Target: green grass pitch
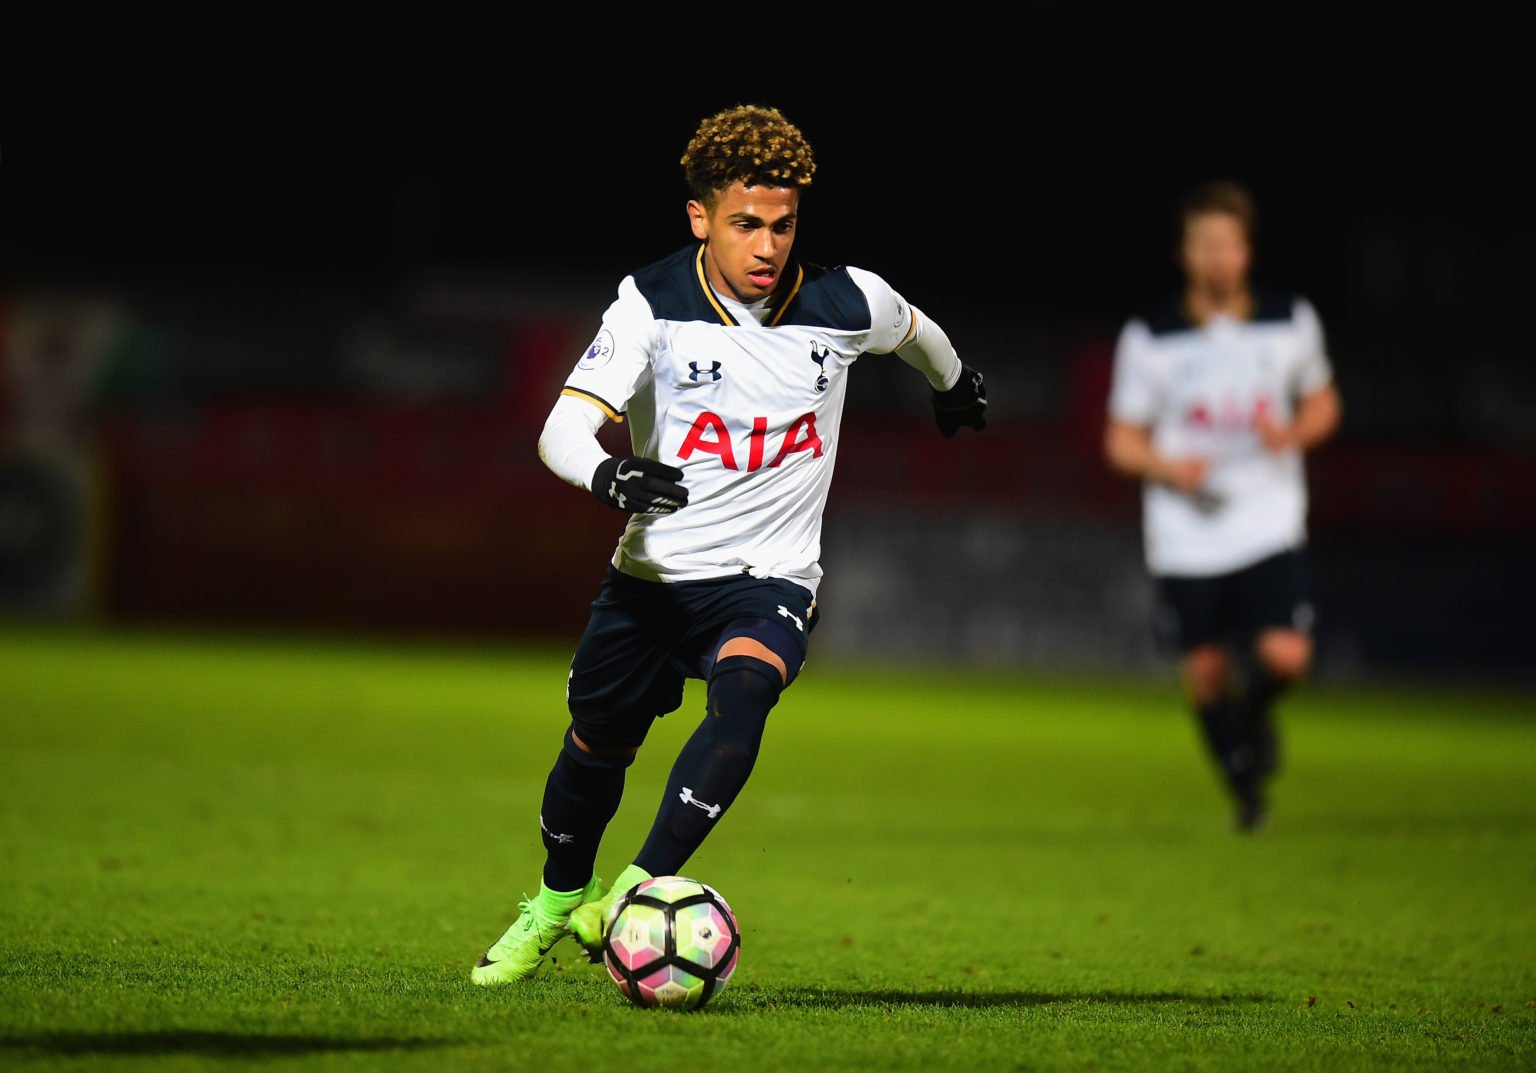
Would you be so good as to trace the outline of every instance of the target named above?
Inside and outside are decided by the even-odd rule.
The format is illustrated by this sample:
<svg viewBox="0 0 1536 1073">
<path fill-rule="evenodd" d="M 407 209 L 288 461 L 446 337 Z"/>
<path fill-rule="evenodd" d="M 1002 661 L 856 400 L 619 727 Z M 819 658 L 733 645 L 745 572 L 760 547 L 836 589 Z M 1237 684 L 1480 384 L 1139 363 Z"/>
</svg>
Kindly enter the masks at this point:
<svg viewBox="0 0 1536 1073">
<path fill-rule="evenodd" d="M 1282 703 L 1287 758 L 1268 832 L 1237 837 L 1171 682 L 1075 680 L 811 664 L 774 712 L 753 781 L 687 870 L 729 898 L 744 928 L 742 965 L 728 990 L 698 1013 L 636 1009 L 567 941 L 541 976 L 516 989 L 478 990 L 466 973 L 538 881 L 537 801 L 562 728 L 566 652 L 0 628 L 0 1067 L 69 1070 L 157 1069 L 662 1071 L 1021 1070 L 1536 1070 L 1536 714 L 1530 694 L 1368 689 L 1315 682 Z M 644 836 L 674 752 L 701 715 L 702 691 L 692 682 L 684 708 L 656 724 L 598 860 L 600 875 L 615 875 Z"/>
</svg>

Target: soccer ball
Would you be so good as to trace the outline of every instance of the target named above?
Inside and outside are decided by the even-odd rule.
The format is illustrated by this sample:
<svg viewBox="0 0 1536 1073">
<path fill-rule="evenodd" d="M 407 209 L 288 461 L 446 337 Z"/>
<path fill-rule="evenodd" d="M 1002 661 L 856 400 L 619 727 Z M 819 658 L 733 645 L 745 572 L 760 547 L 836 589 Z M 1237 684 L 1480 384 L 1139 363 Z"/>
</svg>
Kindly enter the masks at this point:
<svg viewBox="0 0 1536 1073">
<path fill-rule="evenodd" d="M 665 876 L 648 879 L 621 896 L 612 908 L 603 944 L 603 962 L 622 993 L 638 1006 L 691 1010 L 702 1007 L 726 987 L 739 962 L 741 937 L 737 919 L 725 899 L 713 888 L 694 879 L 678 876 Z"/>
</svg>

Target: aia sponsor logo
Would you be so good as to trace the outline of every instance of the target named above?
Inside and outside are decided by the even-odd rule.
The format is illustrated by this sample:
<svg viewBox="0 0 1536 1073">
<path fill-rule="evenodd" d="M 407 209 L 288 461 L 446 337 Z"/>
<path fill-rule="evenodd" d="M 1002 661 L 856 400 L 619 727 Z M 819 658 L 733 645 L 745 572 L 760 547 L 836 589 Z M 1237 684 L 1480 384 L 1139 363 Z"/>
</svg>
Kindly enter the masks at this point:
<svg viewBox="0 0 1536 1073">
<path fill-rule="evenodd" d="M 1184 422 L 1189 427 L 1208 432 L 1231 433 L 1244 432 L 1256 427 L 1260 417 L 1277 418 L 1276 409 L 1269 396 L 1260 395 L 1254 399 L 1251 405 L 1245 407 L 1238 400 L 1229 398 L 1219 403 L 1200 401 L 1192 402 L 1185 411 Z"/>
<path fill-rule="evenodd" d="M 695 418 L 678 451 L 678 458 L 687 461 L 696 451 L 715 455 L 725 469 L 751 472 L 766 468 L 777 468 L 791 455 L 809 451 L 814 459 L 822 457 L 824 445 L 817 431 L 814 414 L 807 412 L 789 422 L 782 435 L 770 438 L 768 417 L 754 417 L 750 428 L 733 431 L 721 416 L 711 411 L 703 411 Z M 770 460 L 765 463 L 770 445 L 774 448 Z M 745 458 L 745 467 L 739 464 Z"/>
</svg>

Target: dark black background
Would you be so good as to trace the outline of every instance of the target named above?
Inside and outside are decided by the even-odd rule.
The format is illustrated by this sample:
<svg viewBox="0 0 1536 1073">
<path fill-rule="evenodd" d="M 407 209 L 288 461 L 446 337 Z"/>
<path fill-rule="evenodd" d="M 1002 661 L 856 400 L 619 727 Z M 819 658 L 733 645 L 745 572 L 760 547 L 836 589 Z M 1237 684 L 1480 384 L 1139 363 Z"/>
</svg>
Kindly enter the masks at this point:
<svg viewBox="0 0 1536 1073">
<path fill-rule="evenodd" d="M 1529 263 L 1531 171 L 1515 34 L 1472 8 L 1445 26 L 1394 19 L 1345 23 L 1327 7 L 1133 9 L 1039 4 L 972 14 L 867 10 L 828 24 L 806 9 L 611 14 L 526 12 L 489 19 L 446 11 L 339 26 L 297 16 L 22 23 L 8 43 L 5 137 L 0 172 L 0 271 L 13 285 L 48 280 L 345 280 L 379 287 L 430 265 L 611 278 L 688 240 L 678 158 L 700 116 L 734 102 L 776 103 L 807 132 L 821 167 L 804 211 L 800 253 L 811 260 L 871 266 L 928 307 L 979 300 L 1033 317 L 1116 323 L 1130 305 L 1173 283 L 1168 224 L 1172 200 L 1195 180 L 1224 174 L 1252 185 L 1264 216 L 1259 277 L 1308 291 L 1331 324 L 1351 328 L 1361 269 L 1347 242 L 1362 226 L 1404 235 L 1450 232 L 1474 263 Z"/>
</svg>

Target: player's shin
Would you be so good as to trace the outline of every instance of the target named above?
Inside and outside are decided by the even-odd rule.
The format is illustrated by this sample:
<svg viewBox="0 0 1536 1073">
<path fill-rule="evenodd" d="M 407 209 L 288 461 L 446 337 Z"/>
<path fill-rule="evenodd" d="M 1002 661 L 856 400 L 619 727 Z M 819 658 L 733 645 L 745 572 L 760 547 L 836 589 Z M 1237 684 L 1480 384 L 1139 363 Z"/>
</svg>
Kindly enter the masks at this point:
<svg viewBox="0 0 1536 1073">
<path fill-rule="evenodd" d="M 1245 737 L 1254 754 L 1256 765 L 1261 775 L 1266 777 L 1275 774 L 1280 765 L 1279 736 L 1276 727 L 1274 708 L 1275 702 L 1287 689 L 1291 683 L 1270 674 L 1261 666 L 1254 666 L 1247 679 L 1242 699 Z"/>
<path fill-rule="evenodd" d="M 1222 773 L 1229 788 L 1240 799 L 1250 798 L 1255 793 L 1255 755 L 1245 732 L 1245 714 L 1241 704 L 1233 698 L 1225 696 L 1216 701 L 1197 708 L 1197 714 L 1205 743 L 1208 751 Z"/>
<path fill-rule="evenodd" d="M 1247 659 L 1243 669 L 1243 702 L 1244 728 L 1261 775 L 1268 777 L 1279 770 L 1279 735 L 1275 723 L 1275 704 L 1295 683 L 1294 675 L 1278 674 L 1254 653 Z"/>
<path fill-rule="evenodd" d="M 633 752 L 586 752 L 574 743 L 572 731 L 568 730 L 560 753 L 547 779 L 540 815 L 541 836 L 547 853 L 542 882 L 553 891 L 576 891 L 585 886 L 593 874 L 597 852 L 603 833 L 615 814 L 623 794 L 626 770 L 633 762 Z"/>
<path fill-rule="evenodd" d="M 635 863 L 653 875 L 678 874 L 715 826 L 747 782 L 757 756 L 769 711 L 776 703 L 783 686 L 778 669 L 752 656 L 730 656 L 718 661 L 712 671 L 707 692 L 706 715 L 677 758 L 649 835 Z"/>
</svg>

